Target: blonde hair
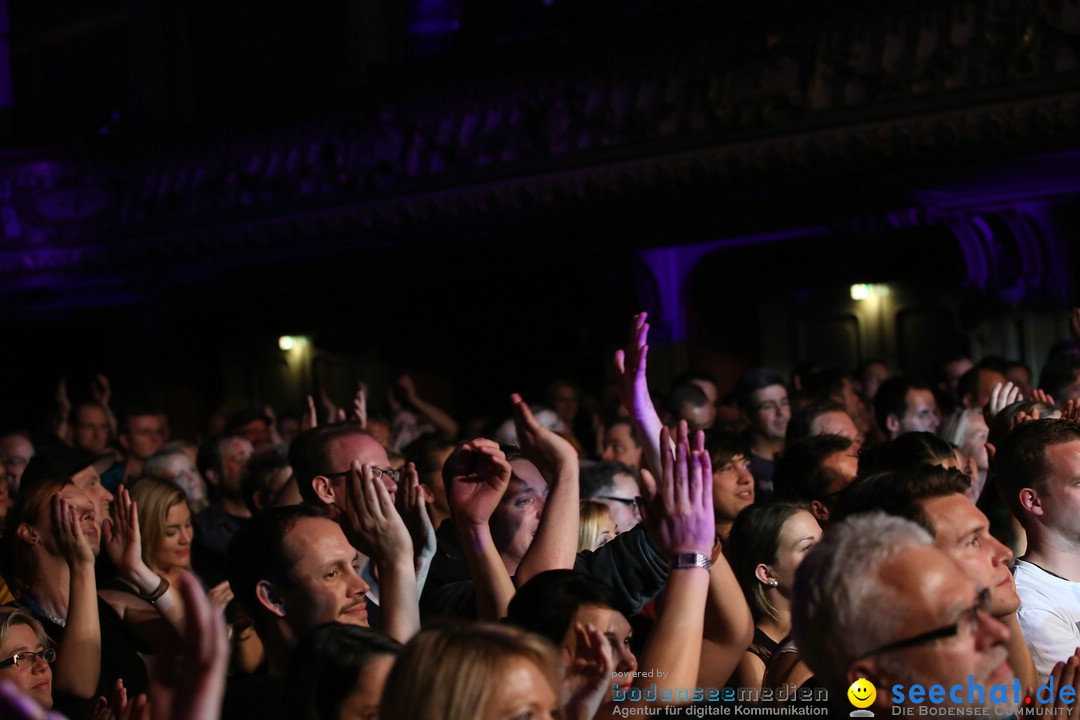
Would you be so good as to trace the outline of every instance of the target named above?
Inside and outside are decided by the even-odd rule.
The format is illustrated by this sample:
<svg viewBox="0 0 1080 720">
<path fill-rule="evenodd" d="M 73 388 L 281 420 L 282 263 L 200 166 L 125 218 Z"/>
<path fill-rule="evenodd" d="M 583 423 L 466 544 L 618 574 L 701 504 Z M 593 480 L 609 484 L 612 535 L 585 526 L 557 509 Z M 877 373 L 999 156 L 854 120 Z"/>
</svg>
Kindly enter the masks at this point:
<svg viewBox="0 0 1080 720">
<path fill-rule="evenodd" d="M 0 606 L 0 645 L 6 639 L 12 627 L 16 625 L 24 625 L 30 627 L 40 644 L 47 649 L 52 645 L 44 630 L 42 624 L 25 609 Z"/>
<path fill-rule="evenodd" d="M 390 672 L 383 694 L 379 717 L 384 720 L 473 720 L 485 711 L 494 690 L 503 682 L 503 674 L 508 663 L 516 659 L 523 659 L 534 663 L 550 684 L 554 697 L 559 698 L 560 676 L 559 662 L 554 646 L 544 638 L 513 627 L 490 624 L 454 624 L 422 631 L 406 645 Z"/>
<path fill-rule="evenodd" d="M 160 549 L 163 542 L 168 513 L 176 504 L 183 503 L 190 509 L 185 493 L 176 485 L 169 481 L 145 476 L 131 486 L 130 495 L 136 504 L 142 542 L 142 557 L 148 567 L 157 571 L 152 559 Z"/>
<path fill-rule="evenodd" d="M 585 500 L 580 502 L 580 515 L 578 551 L 593 549 L 603 530 L 606 523 L 610 521 L 610 510 L 607 505 L 589 500 Z"/>
</svg>

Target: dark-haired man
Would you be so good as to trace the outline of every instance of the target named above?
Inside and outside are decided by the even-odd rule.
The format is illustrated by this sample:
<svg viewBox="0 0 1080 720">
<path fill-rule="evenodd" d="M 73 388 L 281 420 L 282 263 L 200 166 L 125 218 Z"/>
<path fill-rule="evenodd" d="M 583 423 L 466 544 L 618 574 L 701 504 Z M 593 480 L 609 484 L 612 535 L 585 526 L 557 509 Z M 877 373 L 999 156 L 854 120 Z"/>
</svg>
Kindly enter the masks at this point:
<svg viewBox="0 0 1080 720">
<path fill-rule="evenodd" d="M 737 401 L 749 425 L 748 433 L 751 453 L 750 468 L 755 480 L 757 496 L 763 500 L 771 498 L 773 490 L 773 478 L 776 458 L 783 450 L 787 427 L 792 414 L 787 389 L 781 377 L 773 371 L 763 367 L 746 373 L 739 379 L 735 391 Z"/>
<path fill-rule="evenodd" d="M 1027 537 L 1027 552 L 1015 564 L 1014 574 L 1017 591 L 1022 602 L 1019 613 L 1019 622 L 1030 647 L 1040 677 L 1046 677 L 1054 663 L 1067 659 L 1080 644 L 1080 424 L 1067 420 L 1045 419 L 1020 424 L 1006 438 L 992 459 L 990 477 L 1025 530 Z"/>
<path fill-rule="evenodd" d="M 905 432 L 935 432 L 940 424 L 940 418 L 933 392 L 927 387 L 911 382 L 904 378 L 897 377 L 886 380 L 880 386 L 874 400 L 875 418 L 879 426 L 889 439 L 894 439 Z"/>
<path fill-rule="evenodd" d="M 1008 644 L 1010 662 L 1025 687 L 1044 681 L 1037 674 L 1016 614 L 1021 603 L 1009 568 L 1012 552 L 991 535 L 989 520 L 965 495 L 971 481 L 958 470 L 935 466 L 921 466 L 896 471 L 879 473 L 859 480 L 842 495 L 836 511 L 837 519 L 860 513 L 881 511 L 913 521 L 931 533 L 935 545 L 950 555 L 978 585 L 990 590 L 990 612 L 1010 629 Z"/>
</svg>

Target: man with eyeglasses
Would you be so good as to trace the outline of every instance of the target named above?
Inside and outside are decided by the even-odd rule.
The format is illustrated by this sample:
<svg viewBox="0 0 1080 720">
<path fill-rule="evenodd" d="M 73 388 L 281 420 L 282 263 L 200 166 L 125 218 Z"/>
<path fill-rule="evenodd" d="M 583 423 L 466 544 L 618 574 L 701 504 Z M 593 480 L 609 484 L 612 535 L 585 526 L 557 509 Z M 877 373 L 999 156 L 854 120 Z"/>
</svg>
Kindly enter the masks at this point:
<svg viewBox="0 0 1080 720">
<path fill-rule="evenodd" d="M 1024 686 L 1037 686 L 1046 680 L 1046 675 L 1037 675 L 1017 614 L 1021 604 L 1009 566 L 1012 552 L 991 535 L 989 520 L 964 494 L 971 481 L 958 470 L 935 466 L 922 466 L 881 473 L 857 480 L 841 497 L 834 516 L 839 520 L 847 516 L 874 511 L 881 511 L 913 521 L 932 534 L 935 544 L 960 564 L 969 577 L 990 593 L 990 613 L 1009 628 L 1009 661 Z"/>
<path fill-rule="evenodd" d="M 629 531 L 640 523 L 641 517 L 638 503 L 641 493 L 637 471 L 619 462 L 604 462 L 588 467 L 582 468 L 580 478 L 580 499 L 593 501 L 607 506 L 617 534 Z"/>
<path fill-rule="evenodd" d="M 380 596 L 387 595 L 414 597 L 423 584 L 434 549 L 434 540 L 429 551 L 420 553 L 414 562 L 412 540 L 405 546 L 399 543 L 392 544 L 401 552 L 379 555 L 369 537 L 373 529 L 365 525 L 350 502 L 355 485 L 362 480 L 360 473 L 367 474 L 385 487 L 392 499 L 397 495 L 401 473 L 391 467 L 385 448 L 371 435 L 354 423 L 346 423 L 316 427 L 302 432 L 290 446 L 289 459 L 304 504 L 325 510 L 331 519 L 338 522 L 348 539 L 360 552 L 360 575 L 370 588 L 365 592 L 372 627 L 382 628 L 384 619 L 380 610 Z M 383 528 L 375 528 L 374 532 L 409 533 L 400 514 L 391 505 Z M 391 594 L 385 591 L 388 585 L 392 586 Z M 378 567 L 378 579 L 373 567 Z"/>
<path fill-rule="evenodd" d="M 851 710 L 845 703 L 849 686 L 861 677 L 875 687 L 874 711 L 892 715 L 894 705 L 909 707 L 932 705 L 937 708 L 959 707 L 997 717 L 1014 714 L 1020 685 L 1008 660 L 1009 629 L 992 615 L 992 590 L 975 583 L 951 556 L 934 545 L 929 533 L 911 521 L 879 513 L 867 513 L 833 524 L 796 570 L 792 616 L 794 638 L 802 656 L 835 703 L 837 712 Z M 1004 701 L 994 686 L 1008 688 Z"/>
</svg>

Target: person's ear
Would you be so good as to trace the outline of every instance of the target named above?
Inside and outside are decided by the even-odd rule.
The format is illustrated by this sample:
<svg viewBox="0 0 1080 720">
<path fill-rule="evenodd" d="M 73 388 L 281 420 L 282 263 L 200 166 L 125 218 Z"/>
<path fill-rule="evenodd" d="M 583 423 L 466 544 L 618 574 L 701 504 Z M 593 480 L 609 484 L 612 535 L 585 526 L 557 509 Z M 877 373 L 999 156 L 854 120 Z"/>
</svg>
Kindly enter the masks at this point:
<svg viewBox="0 0 1080 720">
<path fill-rule="evenodd" d="M 336 497 L 336 493 L 331 479 L 323 475 L 319 475 L 312 479 L 312 487 L 316 496 L 320 502 L 326 505 L 335 505 Z"/>
<path fill-rule="evenodd" d="M 754 573 L 756 579 L 764 585 L 767 586 L 773 587 L 777 586 L 778 582 L 771 568 L 767 565 L 763 563 L 759 563 L 755 568 Z"/>
<path fill-rule="evenodd" d="M 889 413 L 886 418 L 886 430 L 891 434 L 895 434 L 899 432 L 900 428 L 900 419 L 895 413 Z"/>
<path fill-rule="evenodd" d="M 430 506 L 435 500 L 434 495 L 430 488 L 424 484 L 420 484 L 419 487 L 420 491 L 422 492 L 425 499 L 426 504 Z"/>
<path fill-rule="evenodd" d="M 819 500 L 814 499 L 810 503 L 810 510 L 812 515 L 818 520 L 824 522 L 828 522 L 830 513 L 826 504 Z"/>
<path fill-rule="evenodd" d="M 220 479 L 218 471 L 213 468 L 207 468 L 203 476 L 207 484 L 210 485 L 216 486 L 220 484 Z"/>
<path fill-rule="evenodd" d="M 260 580 L 256 586 L 256 595 L 259 603 L 267 610 L 275 616 L 283 618 L 287 615 L 284 600 L 270 581 L 264 580 Z"/>
<path fill-rule="evenodd" d="M 1022 508 L 1033 515 L 1041 516 L 1046 512 L 1042 505 L 1041 499 L 1037 491 L 1031 488 L 1022 488 L 1019 493 L 1019 501 Z"/>
<path fill-rule="evenodd" d="M 27 523 L 24 522 L 19 525 L 16 531 L 17 537 L 24 542 L 31 545 L 37 544 L 40 540 L 38 532 Z"/>
<path fill-rule="evenodd" d="M 117 437 L 118 442 L 124 450 L 129 450 L 129 440 L 128 436 L 124 433 L 120 433 Z"/>
</svg>

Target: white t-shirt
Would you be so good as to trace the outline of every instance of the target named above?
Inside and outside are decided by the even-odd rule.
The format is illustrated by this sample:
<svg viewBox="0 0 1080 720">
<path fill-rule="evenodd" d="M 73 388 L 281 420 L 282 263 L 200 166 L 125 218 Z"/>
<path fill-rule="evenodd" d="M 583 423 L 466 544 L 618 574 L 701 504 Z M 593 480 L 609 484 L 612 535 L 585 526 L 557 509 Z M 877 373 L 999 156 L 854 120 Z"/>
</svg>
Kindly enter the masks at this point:
<svg viewBox="0 0 1080 720">
<path fill-rule="evenodd" d="M 1042 682 L 1048 677 L 1055 663 L 1069 658 L 1080 645 L 1080 583 L 1071 581 L 1052 574 L 1029 562 L 1017 559 L 1014 569 L 1015 586 L 1021 602 L 1018 614 L 1018 620 L 1032 654 L 1038 677 Z"/>
</svg>

